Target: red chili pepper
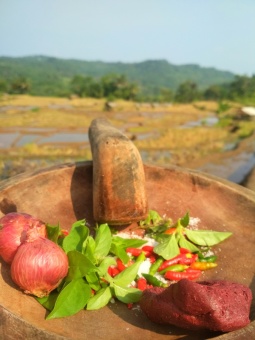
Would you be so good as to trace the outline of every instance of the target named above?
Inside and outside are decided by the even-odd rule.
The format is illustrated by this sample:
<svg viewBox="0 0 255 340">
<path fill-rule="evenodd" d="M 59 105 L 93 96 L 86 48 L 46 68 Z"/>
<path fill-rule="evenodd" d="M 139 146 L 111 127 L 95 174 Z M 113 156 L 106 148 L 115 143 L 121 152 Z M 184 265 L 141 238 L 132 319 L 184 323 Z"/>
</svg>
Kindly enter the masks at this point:
<svg viewBox="0 0 255 340">
<path fill-rule="evenodd" d="M 117 269 L 119 268 L 114 267 L 112 271 L 112 277 L 114 277 L 120 273 L 121 272 Z"/>
<path fill-rule="evenodd" d="M 116 264 L 117 262 L 117 267 L 120 272 L 124 270 L 125 268 L 126 270 L 126 267 L 122 261 L 118 258 L 117 257 Z"/>
<path fill-rule="evenodd" d="M 163 262 L 163 263 L 158 270 L 159 271 L 161 271 L 172 265 L 177 264 L 189 265 L 194 262 L 198 259 L 198 255 L 197 254 L 193 254 L 189 252 L 189 253 L 180 254 L 170 259 Z"/>
<path fill-rule="evenodd" d="M 110 266 L 108 269 L 108 274 L 112 277 L 114 277 L 120 273 L 120 270 L 119 272 L 118 268 Z"/>
<path fill-rule="evenodd" d="M 178 255 L 168 260 L 164 261 L 160 267 L 158 269 L 159 272 L 170 266 L 174 264 L 178 264 L 179 263 L 180 255 Z"/>
<path fill-rule="evenodd" d="M 130 248 L 126 248 L 126 252 L 131 254 L 131 255 L 136 257 L 140 255 L 142 252 L 143 251 L 139 248 L 134 248 L 128 247 Z"/>
<path fill-rule="evenodd" d="M 192 254 L 193 263 L 194 262 L 198 260 L 198 254 Z"/>
<path fill-rule="evenodd" d="M 190 253 L 190 250 L 186 249 L 187 248 L 180 247 L 179 249 L 181 254 L 185 254 Z"/>
<path fill-rule="evenodd" d="M 182 264 L 189 265 L 194 262 L 198 259 L 198 255 L 197 254 L 187 253 L 185 254 L 180 254 L 179 257 L 179 262 L 177 263 Z"/>
<path fill-rule="evenodd" d="M 152 246 L 146 245 L 142 247 L 142 248 L 143 251 L 147 251 L 152 253 L 154 249 L 154 247 Z"/>
<path fill-rule="evenodd" d="M 154 255 L 150 255 L 152 256 L 149 256 L 150 263 L 155 263 L 156 261 L 156 256 Z"/>
<path fill-rule="evenodd" d="M 200 270 L 190 269 L 192 270 L 188 269 L 187 270 L 183 272 L 167 271 L 164 276 L 165 278 L 169 280 L 178 281 L 182 279 L 186 279 L 193 280 L 197 278 L 201 275 L 201 271 Z"/>
<path fill-rule="evenodd" d="M 144 249 L 139 248 L 135 248 L 129 247 L 130 248 L 126 248 L 126 252 L 129 253 L 133 256 L 137 257 L 142 253 L 144 253 L 146 257 L 149 257 L 151 254 L 151 252 L 143 250 Z"/>
<path fill-rule="evenodd" d="M 139 279 L 138 277 L 137 284 L 137 288 L 143 291 L 144 290 L 147 288 L 147 281 L 144 277 L 140 277 Z"/>
<path fill-rule="evenodd" d="M 128 309 L 132 309 L 133 307 L 133 303 L 127 303 L 127 307 Z"/>
<path fill-rule="evenodd" d="M 112 267 L 110 267 L 112 266 L 108 267 L 108 273 L 111 277 L 112 275 Z"/>
<path fill-rule="evenodd" d="M 190 268 L 187 268 L 185 272 L 189 274 L 189 278 L 192 280 L 197 278 L 201 275 L 202 271 L 198 269 L 193 269 L 189 267 Z"/>
</svg>

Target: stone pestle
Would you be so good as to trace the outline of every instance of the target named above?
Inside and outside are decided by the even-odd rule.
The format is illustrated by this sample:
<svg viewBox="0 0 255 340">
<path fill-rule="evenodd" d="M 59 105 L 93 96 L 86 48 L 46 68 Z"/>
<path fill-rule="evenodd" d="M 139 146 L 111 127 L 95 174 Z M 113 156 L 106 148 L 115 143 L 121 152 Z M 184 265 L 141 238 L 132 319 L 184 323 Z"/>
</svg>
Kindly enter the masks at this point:
<svg viewBox="0 0 255 340">
<path fill-rule="evenodd" d="M 143 163 L 139 152 L 131 140 L 116 128 L 105 118 L 96 118 L 91 123 L 89 130 L 89 138 L 93 161 L 93 213 L 95 221 L 101 223 L 107 223 L 110 225 L 126 225 L 140 220 L 146 218 L 148 211 L 148 205 L 145 187 L 145 176 Z"/>
</svg>

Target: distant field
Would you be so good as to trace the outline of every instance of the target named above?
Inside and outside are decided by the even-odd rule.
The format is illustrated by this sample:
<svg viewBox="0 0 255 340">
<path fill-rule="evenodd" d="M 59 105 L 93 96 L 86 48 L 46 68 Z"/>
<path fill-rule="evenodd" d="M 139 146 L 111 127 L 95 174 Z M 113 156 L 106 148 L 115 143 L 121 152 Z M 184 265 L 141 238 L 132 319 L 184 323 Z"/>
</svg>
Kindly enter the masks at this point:
<svg viewBox="0 0 255 340">
<path fill-rule="evenodd" d="M 189 104 L 157 104 L 145 103 L 141 104 L 124 101 L 117 101 L 107 106 L 105 100 L 100 99 L 78 98 L 68 99 L 62 98 L 19 96 L 1 96 L 0 101 L 0 152 L 0 171 L 6 171 L 6 166 L 12 170 L 11 174 L 15 173 L 12 167 L 17 168 L 17 172 L 24 171 L 24 163 L 26 169 L 33 163 L 33 168 L 52 162 L 70 161 L 91 159 L 90 148 L 87 133 L 90 123 L 94 118 L 103 116 L 133 140 L 145 161 L 160 165 L 173 164 L 188 165 L 212 154 L 221 153 L 231 145 L 238 143 L 240 139 L 251 135 L 255 127 L 253 122 L 233 119 L 240 110 L 240 105 L 236 103 L 228 103 L 227 109 L 223 112 L 219 112 L 219 105 L 215 102 L 200 102 Z"/>
</svg>

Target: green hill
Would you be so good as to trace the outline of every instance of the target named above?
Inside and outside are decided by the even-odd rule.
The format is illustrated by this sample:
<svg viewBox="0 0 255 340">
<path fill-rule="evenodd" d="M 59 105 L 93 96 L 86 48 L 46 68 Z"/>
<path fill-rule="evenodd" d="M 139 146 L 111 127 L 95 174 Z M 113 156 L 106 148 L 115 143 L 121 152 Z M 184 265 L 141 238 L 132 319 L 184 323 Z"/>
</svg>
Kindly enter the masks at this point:
<svg viewBox="0 0 255 340">
<path fill-rule="evenodd" d="M 11 81 L 17 78 L 23 77 L 28 80 L 31 86 L 30 94 L 43 95 L 59 95 L 67 93 L 70 80 L 76 75 L 90 76 L 96 78 L 100 78 L 105 75 L 114 73 L 125 75 L 129 81 L 137 83 L 142 93 L 149 94 L 157 94 L 161 88 L 168 88 L 175 91 L 180 84 L 186 81 L 191 81 L 197 84 L 199 89 L 204 89 L 215 84 L 219 85 L 232 82 L 236 76 L 232 73 L 227 71 L 221 71 L 214 68 L 207 68 L 192 64 L 188 65 L 174 65 L 165 60 L 151 60 L 134 63 L 128 63 L 116 62 L 112 63 L 99 61 L 86 61 L 69 59 L 69 60 L 44 56 L 30 56 L 17 58 L 7 57 L 0 57 L 0 80 Z"/>
</svg>

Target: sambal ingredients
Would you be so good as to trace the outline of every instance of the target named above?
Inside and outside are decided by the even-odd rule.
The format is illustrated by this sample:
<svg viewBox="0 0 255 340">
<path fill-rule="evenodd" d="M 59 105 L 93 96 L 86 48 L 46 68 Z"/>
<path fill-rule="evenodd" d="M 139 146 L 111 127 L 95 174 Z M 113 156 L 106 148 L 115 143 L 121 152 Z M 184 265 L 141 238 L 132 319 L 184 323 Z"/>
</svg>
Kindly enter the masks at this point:
<svg viewBox="0 0 255 340">
<path fill-rule="evenodd" d="M 19 246 L 25 241 L 27 232 L 32 229 L 35 228 L 42 237 L 46 237 L 46 225 L 40 220 L 26 213 L 20 213 L 14 212 L 4 215 L 0 220 L 0 255 L 4 261 L 10 264 L 12 261 Z"/>
<path fill-rule="evenodd" d="M 140 307 L 150 320 L 156 323 L 173 325 L 190 330 L 197 330 L 208 329 L 214 331 L 228 332 L 236 330 L 250 324 L 249 316 L 252 298 L 251 290 L 247 287 L 241 284 L 221 280 L 211 281 L 194 282 L 184 279 L 171 285 L 167 288 L 155 287 L 144 291 L 140 300 Z"/>
<path fill-rule="evenodd" d="M 165 288 L 172 284 L 185 278 L 189 280 L 197 280 L 203 273 L 203 269 L 193 269 L 190 264 L 203 262 L 202 258 L 207 259 L 214 254 L 210 246 L 204 246 L 196 245 L 186 238 L 185 230 L 190 227 L 188 213 L 173 224 L 169 218 L 162 218 L 156 211 L 151 211 L 147 220 L 141 222 L 143 230 L 143 237 L 131 231 L 116 233 L 107 223 L 96 225 L 95 236 L 90 235 L 91 231 L 85 220 L 76 221 L 72 226 L 68 235 L 64 237 L 59 232 L 59 228 L 47 226 L 48 235 L 67 253 L 69 264 L 68 274 L 62 285 L 47 298 L 37 300 L 51 311 L 50 318 L 63 317 L 62 305 L 66 306 L 66 297 L 68 291 L 78 279 L 89 287 L 86 297 L 86 303 L 83 308 L 90 310 L 95 310 L 106 306 L 111 299 L 118 300 L 128 305 L 139 302 L 143 290 L 148 289 L 153 286 Z M 76 298 L 69 302 L 71 311 L 65 310 L 65 316 L 72 315 L 73 311 L 77 311 L 80 305 L 76 305 L 79 296 L 82 292 L 78 289 Z M 176 232 L 172 234 L 165 234 L 164 231 L 172 225 L 176 228 Z"/>
<path fill-rule="evenodd" d="M 27 237 L 26 241 L 20 245 L 15 255 L 11 265 L 11 275 L 12 279 L 25 293 L 40 297 L 48 296 L 50 292 L 56 288 L 66 276 L 68 272 L 68 259 L 66 254 L 58 245 L 46 238 L 30 233 Z"/>
</svg>

